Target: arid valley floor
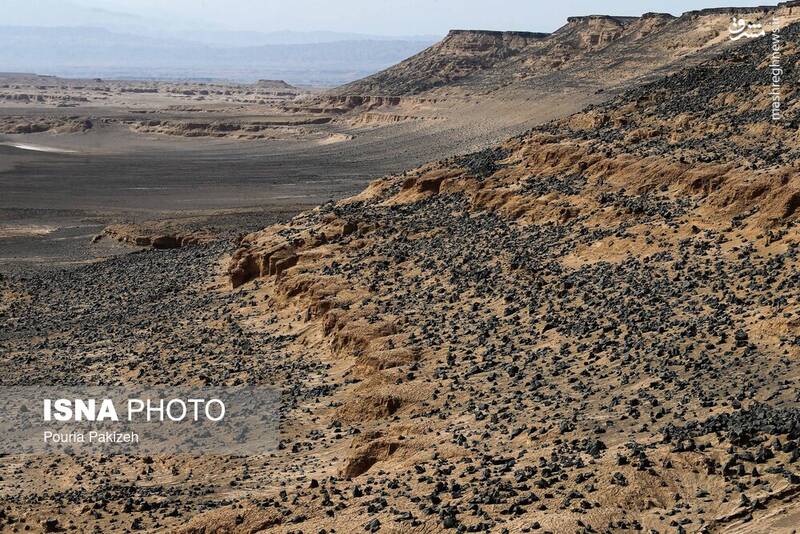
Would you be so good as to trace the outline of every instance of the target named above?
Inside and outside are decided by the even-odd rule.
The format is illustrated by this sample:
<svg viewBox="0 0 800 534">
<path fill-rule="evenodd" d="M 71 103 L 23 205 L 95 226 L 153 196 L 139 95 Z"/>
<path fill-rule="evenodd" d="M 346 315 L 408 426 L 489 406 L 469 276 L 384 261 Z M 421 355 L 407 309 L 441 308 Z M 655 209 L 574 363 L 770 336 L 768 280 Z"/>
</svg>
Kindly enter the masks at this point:
<svg viewBox="0 0 800 534">
<path fill-rule="evenodd" d="M 0 460 L 0 530 L 11 532 L 510 532 L 683 532 L 790 533 L 800 528 L 800 107 L 797 90 L 800 5 L 788 3 L 775 8 L 725 9 L 640 17 L 575 17 L 554 34 L 455 31 L 429 49 L 381 73 L 333 90 L 309 90 L 268 81 L 253 85 L 60 79 L 16 74 L 0 79 L 0 385 L 97 384 L 275 385 L 283 391 L 280 446 L 262 456 L 3 456 Z M 767 24 L 780 19 L 783 117 L 770 118 L 770 36 L 731 42 L 726 31 L 732 15 Z"/>
</svg>

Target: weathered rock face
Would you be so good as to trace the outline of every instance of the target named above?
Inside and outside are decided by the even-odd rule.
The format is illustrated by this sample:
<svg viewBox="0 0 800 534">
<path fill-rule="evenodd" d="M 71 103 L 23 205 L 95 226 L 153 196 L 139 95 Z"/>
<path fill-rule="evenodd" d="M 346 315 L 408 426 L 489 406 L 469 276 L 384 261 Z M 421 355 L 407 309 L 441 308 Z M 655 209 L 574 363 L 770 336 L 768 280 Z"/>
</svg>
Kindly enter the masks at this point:
<svg viewBox="0 0 800 534">
<path fill-rule="evenodd" d="M 0 133 L 17 134 L 24 134 L 48 132 L 57 133 L 74 133 L 87 131 L 93 128 L 94 124 L 89 118 L 39 118 L 32 121 L 29 117 L 19 116 L 7 116 L 0 118 Z"/>
<path fill-rule="evenodd" d="M 93 241 L 99 240 L 103 235 L 131 245 L 141 247 L 151 247 L 159 250 L 180 248 L 184 246 L 206 244 L 217 238 L 208 230 L 177 230 L 172 228 L 167 224 L 155 222 L 142 224 L 113 224 L 106 227 L 101 235 L 94 237 Z"/>
<path fill-rule="evenodd" d="M 234 289 L 255 278 L 269 276 L 274 276 L 279 278 L 284 271 L 296 265 L 299 259 L 297 246 L 286 244 L 280 244 L 264 250 L 252 250 L 247 246 L 237 249 L 231 260 L 228 271 L 231 284 Z"/>
<path fill-rule="evenodd" d="M 625 35 L 627 29 L 631 26 L 640 22 L 639 17 L 587 16 L 585 17 L 569 17 L 566 25 L 557 32 L 561 41 L 578 50 L 597 50 L 601 49 Z"/>
<path fill-rule="evenodd" d="M 243 237 L 241 245 L 235 252 L 229 262 L 227 270 L 231 284 L 234 289 L 255 278 L 271 276 L 280 279 L 285 271 L 295 266 L 306 256 L 313 258 L 313 249 L 331 243 L 335 245 L 339 240 L 359 230 L 358 222 L 329 215 L 320 227 L 302 233 L 289 240 L 280 237 L 282 226 L 271 229 L 269 239 L 264 239 L 262 235 L 254 234 Z"/>
</svg>

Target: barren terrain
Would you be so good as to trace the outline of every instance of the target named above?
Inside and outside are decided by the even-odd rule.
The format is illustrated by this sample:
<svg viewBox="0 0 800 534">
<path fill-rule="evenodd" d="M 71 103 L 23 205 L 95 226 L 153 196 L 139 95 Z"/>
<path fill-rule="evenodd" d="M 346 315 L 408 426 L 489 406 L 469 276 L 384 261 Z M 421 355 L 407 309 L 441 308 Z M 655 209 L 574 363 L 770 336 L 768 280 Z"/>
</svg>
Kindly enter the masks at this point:
<svg viewBox="0 0 800 534">
<path fill-rule="evenodd" d="M 435 159 L 482 149 L 544 122 L 569 115 L 588 105 L 603 102 L 629 87 L 701 61 L 726 48 L 739 46 L 727 38 L 731 15 L 766 24 L 786 25 L 799 18 L 798 8 L 787 2 L 776 8 L 719 9 L 691 12 L 678 17 L 651 13 L 640 18 L 599 16 L 573 17 L 555 33 L 455 31 L 438 44 L 400 64 L 368 78 L 328 91 L 295 88 L 277 79 L 248 85 L 217 82 L 174 82 L 70 80 L 44 76 L 9 74 L 0 78 L 0 184 L 5 192 L 0 202 L 0 235 L 14 235 L 12 239 L 0 237 L 0 263 L 34 265 L 83 261 L 105 256 L 106 251 L 61 238 L 69 231 L 90 238 L 107 224 L 204 217 L 213 225 L 217 211 L 226 230 L 235 230 L 230 213 L 245 212 L 244 231 L 262 214 L 289 213 L 357 193 L 370 179 L 410 169 Z M 22 233 L 31 227 L 56 227 L 55 236 Z"/>
<path fill-rule="evenodd" d="M 15 104 L 14 120 L 61 125 L 8 139 L 72 152 L 36 152 L 5 146 L 0 166 L 8 224 L 1 246 L 27 239 L 21 258 L 35 242 L 74 218 L 102 236 L 67 258 L 116 257 L 68 269 L 34 269 L 15 259 L 0 278 L 0 384 L 271 384 L 284 392 L 279 448 L 255 457 L 4 457 L 0 469 L 0 522 L 8 531 L 351 532 L 794 532 L 800 522 L 800 365 L 800 203 L 797 75 L 798 6 L 782 6 L 783 120 L 770 120 L 770 37 L 729 44 L 725 32 L 732 13 L 771 19 L 773 11 L 708 10 L 678 17 L 578 17 L 553 35 L 459 32 L 400 67 L 330 93 L 277 96 L 269 103 L 247 102 L 249 88 L 214 96 L 178 110 L 147 99 L 170 99 L 168 85 L 120 106 L 121 90 L 108 103 L 89 101 L 61 116 L 57 104 Z M 295 137 L 265 138 L 253 124 L 288 119 Z"/>
</svg>

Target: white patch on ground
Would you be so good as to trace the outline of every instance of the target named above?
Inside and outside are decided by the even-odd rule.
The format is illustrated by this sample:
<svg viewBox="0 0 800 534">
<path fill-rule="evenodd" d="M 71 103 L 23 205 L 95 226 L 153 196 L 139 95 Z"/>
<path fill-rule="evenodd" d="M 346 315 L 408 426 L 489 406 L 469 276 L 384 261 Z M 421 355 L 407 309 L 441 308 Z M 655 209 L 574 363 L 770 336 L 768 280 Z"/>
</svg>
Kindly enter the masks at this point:
<svg viewBox="0 0 800 534">
<path fill-rule="evenodd" d="M 72 150 L 56 148 L 57 147 L 49 147 L 38 145 L 19 143 L 3 142 L 5 143 L 0 143 L 0 145 L 9 146 L 20 149 L 33 151 L 53 153 L 75 153 L 76 151 Z"/>
<path fill-rule="evenodd" d="M 0 238 L 18 237 L 27 236 L 39 236 L 49 234 L 58 228 L 54 226 L 40 225 L 0 225 Z"/>
</svg>

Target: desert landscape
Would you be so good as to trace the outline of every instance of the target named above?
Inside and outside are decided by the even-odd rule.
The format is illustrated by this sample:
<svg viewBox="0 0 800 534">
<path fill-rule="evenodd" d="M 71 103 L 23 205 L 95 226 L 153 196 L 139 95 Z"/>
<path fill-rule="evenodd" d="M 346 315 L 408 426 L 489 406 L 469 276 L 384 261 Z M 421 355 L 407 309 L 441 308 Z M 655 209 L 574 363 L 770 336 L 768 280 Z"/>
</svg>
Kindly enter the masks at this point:
<svg viewBox="0 0 800 534">
<path fill-rule="evenodd" d="M 4 455 L 0 464 L 0 529 L 10 532 L 415 532 L 674 532 L 791 533 L 800 528 L 800 259 L 800 122 L 797 86 L 800 2 L 767 7 L 705 9 L 674 15 L 572 16 L 555 33 L 452 30 L 443 40 L 390 68 L 333 88 L 295 86 L 279 79 L 244 82 L 79 79 L 16 73 L 0 75 L 0 354 L 2 386 L 167 384 L 193 386 L 270 385 L 282 391 L 279 445 L 261 455 Z M 771 89 L 774 34 L 780 34 L 781 120 L 773 120 Z M 768 28 L 762 37 L 730 40 L 731 18 Z"/>
</svg>

